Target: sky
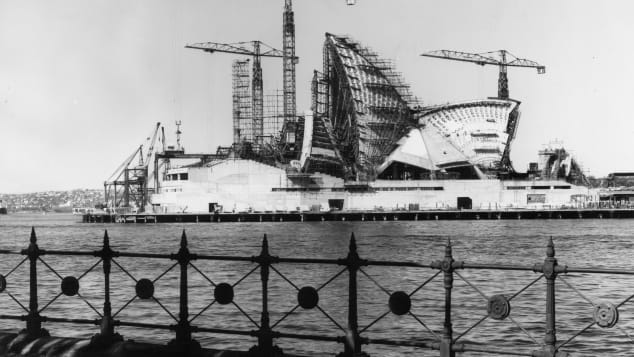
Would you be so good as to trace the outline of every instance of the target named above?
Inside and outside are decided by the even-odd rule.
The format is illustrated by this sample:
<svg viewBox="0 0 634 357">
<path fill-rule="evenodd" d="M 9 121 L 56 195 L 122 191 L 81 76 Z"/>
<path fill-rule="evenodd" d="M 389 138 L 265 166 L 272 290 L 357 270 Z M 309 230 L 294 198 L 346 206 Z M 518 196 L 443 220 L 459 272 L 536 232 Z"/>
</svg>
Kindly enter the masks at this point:
<svg viewBox="0 0 634 357">
<path fill-rule="evenodd" d="M 281 50 L 283 0 L 0 0 L 0 193 L 10 193 L 103 187 L 103 182 L 149 136 L 157 122 L 165 124 L 168 140 L 174 142 L 175 121 L 182 121 L 182 142 L 187 152 L 214 152 L 217 146 L 231 143 L 231 62 L 239 56 L 224 54 L 211 54 L 183 47 L 189 43 L 212 41 L 225 43 L 259 40 Z M 509 69 L 510 97 L 521 101 L 521 119 L 510 157 L 520 172 L 538 157 L 536 152 L 551 141 L 560 141 L 581 162 L 588 175 L 603 176 L 615 171 L 634 171 L 630 140 L 634 135 L 630 102 L 634 96 L 634 23 L 631 19 L 634 2 L 622 1 L 392 0 L 357 0 L 354 6 L 346 6 L 346 0 L 294 0 L 297 65 L 297 105 L 299 112 L 310 108 L 310 86 L 313 70 L 322 68 L 322 48 L 325 32 L 348 35 L 379 53 L 382 57 L 393 60 L 414 93 L 426 105 L 485 98 L 497 94 L 497 67 L 420 57 L 423 52 L 440 49 L 481 52 L 503 49 L 546 66 L 545 75 L 528 68 Z M 265 93 L 282 87 L 281 60 L 264 58 L 263 63 Z"/>
</svg>

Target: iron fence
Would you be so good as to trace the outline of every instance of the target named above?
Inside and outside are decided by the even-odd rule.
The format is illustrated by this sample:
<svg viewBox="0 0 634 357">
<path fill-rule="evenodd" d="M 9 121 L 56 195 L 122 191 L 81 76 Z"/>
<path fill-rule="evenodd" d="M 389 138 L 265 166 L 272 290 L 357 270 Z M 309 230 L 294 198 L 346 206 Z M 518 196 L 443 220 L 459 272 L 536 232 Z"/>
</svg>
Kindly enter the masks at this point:
<svg viewBox="0 0 634 357">
<path fill-rule="evenodd" d="M 558 264 L 552 239 L 548 240 L 545 260 L 533 265 L 471 263 L 454 259 L 451 241 L 447 241 L 443 258 L 427 263 L 364 259 L 358 255 L 354 233 L 350 239 L 347 256 L 337 259 L 279 257 L 270 254 L 266 234 L 263 239 L 258 256 L 238 256 L 197 254 L 190 252 L 185 231 L 183 231 L 178 252 L 169 254 L 117 251 L 111 248 L 107 230 L 104 235 L 102 249 L 95 251 L 63 250 L 48 250 L 39 248 L 33 228 L 28 247 L 20 251 L 0 250 L 1 255 L 19 255 L 24 257 L 7 274 L 0 274 L 0 293 L 5 293 L 25 314 L 1 314 L 0 319 L 26 321 L 26 327 L 22 332 L 29 338 L 48 336 L 49 332 L 42 327 L 42 323 L 69 323 L 99 326 L 99 331 L 91 340 L 92 346 L 103 347 L 124 339 L 114 328 L 121 326 L 172 331 L 175 337 L 167 345 L 182 355 L 197 355 L 202 349 L 192 334 L 224 334 L 255 337 L 258 343 L 249 350 L 255 356 L 281 356 L 282 350 L 274 344 L 278 339 L 324 341 L 342 344 L 343 350 L 338 356 L 364 356 L 363 345 L 405 346 L 438 351 L 440 357 L 449 357 L 464 352 L 478 352 L 490 354 L 541 357 L 567 356 L 564 347 L 594 326 L 618 329 L 633 342 L 632 336 L 619 325 L 619 309 L 633 299 L 633 294 L 615 304 L 594 302 L 563 275 L 572 273 L 634 275 L 634 271 L 597 268 L 576 268 Z M 555 289 L 556 281 L 562 284 L 593 306 L 592 321 L 562 341 L 558 340 L 556 328 Z M 505 347 L 470 343 L 464 338 L 486 320 L 509 320 L 533 342 L 534 349 L 526 351 Z M 541 280 L 545 280 L 545 319 L 541 337 L 536 337 L 510 314 L 513 300 Z M 444 292 L 444 316 L 442 332 L 436 333 L 412 311 L 412 296 L 426 287 L 431 281 L 441 279 Z M 462 271 L 480 271 L 484 270 L 529 272 L 539 274 L 516 292 L 487 295 Z M 484 316 L 460 333 L 454 331 L 452 310 L 454 279 L 459 279 L 486 301 L 482 306 Z M 410 340 L 391 338 L 371 338 L 367 336 L 368 329 L 391 313 L 395 315 L 410 315 L 433 337 Z M 365 270 L 370 266 L 423 269 L 431 269 L 432 274 L 411 291 L 389 291 Z M 364 326 L 359 325 L 358 287 L 359 276 L 364 276 L 387 295 L 386 311 Z M 283 331 L 278 328 L 281 322 L 289 318 L 300 308 L 319 310 L 332 324 L 336 334 L 325 334 Z M 255 329 L 230 329 L 196 325 L 195 320 L 215 304 L 232 305 L 251 322 Z M 347 322 L 343 327 L 320 304 L 320 291 L 338 277 L 348 275 Z M 301 287 L 276 267 L 281 264 L 333 265 L 338 267 L 336 273 L 318 287 L 307 286 Z M 296 294 L 297 304 L 274 323 L 269 319 L 269 283 L 271 274 L 275 274 L 288 283 Z M 118 315 L 136 299 L 153 300 L 174 322 L 167 324 L 120 320 Z M 249 276 L 258 272 L 261 280 L 260 318 L 257 322 L 234 299 L 234 288 Z M 195 265 L 199 261 L 241 262 L 254 264 L 250 271 L 232 284 L 214 282 L 207 273 Z M 43 312 L 62 295 L 77 296 L 87 304 L 96 315 L 91 319 L 45 316 Z M 172 313 L 153 292 L 155 283 L 173 269 L 179 270 L 179 302 L 178 313 Z M 172 262 L 170 267 L 160 273 L 155 279 L 137 278 L 117 260 L 122 257 L 165 260 Z M 47 256 L 78 256 L 93 257 L 98 260 L 79 276 L 63 276 L 43 259 Z M 136 283 L 133 297 L 113 312 L 111 304 L 111 271 L 114 265 Z M 204 308 L 194 314 L 190 314 L 189 279 L 193 273 L 200 274 L 213 288 L 213 298 Z M 80 294 L 80 280 L 101 265 L 103 272 L 103 309 L 98 309 Z M 8 280 L 22 264 L 29 264 L 29 300 L 28 307 L 7 289 Z M 60 291 L 40 308 L 37 273 L 43 266 L 60 280 Z"/>
</svg>

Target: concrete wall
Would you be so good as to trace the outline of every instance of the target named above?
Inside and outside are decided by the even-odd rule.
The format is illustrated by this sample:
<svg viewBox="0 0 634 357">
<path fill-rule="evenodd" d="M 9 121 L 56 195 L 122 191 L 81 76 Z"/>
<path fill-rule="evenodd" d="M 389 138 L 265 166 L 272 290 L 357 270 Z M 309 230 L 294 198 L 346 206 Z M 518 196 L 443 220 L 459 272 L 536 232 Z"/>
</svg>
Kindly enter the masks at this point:
<svg viewBox="0 0 634 357">
<path fill-rule="evenodd" d="M 210 167 L 190 168 L 188 181 L 165 181 L 162 186 L 162 193 L 151 198 L 157 212 L 209 212 L 209 203 L 221 204 L 224 212 L 269 211 L 283 211 L 306 210 L 317 205 L 328 210 L 328 199 L 344 199 L 344 210 L 369 210 L 382 209 L 386 210 L 407 209 L 411 203 L 422 209 L 457 208 L 457 197 L 470 197 L 473 209 L 528 208 L 542 208 L 568 206 L 572 205 L 571 195 L 594 195 L 591 191 L 584 187 L 570 185 L 559 181 L 510 181 L 488 180 L 412 180 L 402 181 L 380 180 L 370 183 L 371 188 L 368 192 L 344 190 L 344 182 L 336 177 L 320 174 L 312 175 L 308 187 L 320 188 L 320 191 L 297 191 L 307 187 L 305 181 L 289 179 L 285 170 L 248 160 L 226 160 Z M 544 194 L 544 202 L 527 203 L 528 194 Z M 548 186 L 548 189 L 531 189 L 530 186 Z M 571 186 L 571 189 L 556 189 L 552 186 Z M 509 189 L 508 186 L 527 187 L 526 189 Z M 443 190 L 433 190 L 439 187 Z"/>
</svg>

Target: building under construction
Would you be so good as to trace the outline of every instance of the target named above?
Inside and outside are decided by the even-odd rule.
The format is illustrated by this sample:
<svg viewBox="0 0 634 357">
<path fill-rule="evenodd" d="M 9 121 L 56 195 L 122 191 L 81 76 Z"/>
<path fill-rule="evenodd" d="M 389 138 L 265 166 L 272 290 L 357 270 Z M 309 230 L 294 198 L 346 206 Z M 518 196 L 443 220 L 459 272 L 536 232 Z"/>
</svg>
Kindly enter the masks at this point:
<svg viewBox="0 0 634 357">
<path fill-rule="evenodd" d="M 453 51 L 433 51 L 425 56 L 499 66 L 500 72 L 498 96 L 492 98 L 439 105 L 425 105 L 411 93 L 410 88 L 392 63 L 350 37 L 326 33 L 323 45 L 323 68 L 314 69 L 311 87 L 312 101 L 310 110 L 297 114 L 295 94 L 295 69 L 299 59 L 295 54 L 294 17 L 290 0 L 285 0 L 283 20 L 283 47 L 281 51 L 258 41 L 227 44 L 212 42 L 193 44 L 186 47 L 213 53 L 219 52 L 248 57 L 234 60 L 232 71 L 233 143 L 219 147 L 215 154 L 187 154 L 182 147 L 165 147 L 163 134 L 163 149 L 155 150 L 153 170 L 149 150 L 145 158 L 140 148 L 105 185 L 110 207 L 130 206 L 157 211 L 215 211 L 219 209 L 246 211 L 296 210 L 304 207 L 338 209 L 367 209 L 403 207 L 458 207 L 541 204 L 570 202 L 589 195 L 585 187 L 576 185 L 585 183 L 580 165 L 565 151 L 544 152 L 540 163 L 532 164 L 528 173 L 517 173 L 509 158 L 520 115 L 520 101 L 509 98 L 507 71 L 508 67 L 531 67 L 543 74 L 545 67 L 535 62 L 515 57 L 505 51 L 476 54 Z M 282 59 L 283 89 L 266 95 L 263 89 L 261 61 L 265 57 Z M 530 184 L 531 180 L 544 180 L 540 185 Z M 190 160 L 187 164 L 177 163 L 182 159 Z"/>
</svg>

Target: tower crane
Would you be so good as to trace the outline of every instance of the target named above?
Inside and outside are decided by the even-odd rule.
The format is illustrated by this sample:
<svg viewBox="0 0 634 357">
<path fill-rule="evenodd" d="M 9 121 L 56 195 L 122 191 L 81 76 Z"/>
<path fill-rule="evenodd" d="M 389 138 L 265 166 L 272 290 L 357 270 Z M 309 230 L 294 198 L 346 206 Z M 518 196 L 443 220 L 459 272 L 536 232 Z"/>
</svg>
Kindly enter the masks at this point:
<svg viewBox="0 0 634 357">
<path fill-rule="evenodd" d="M 531 60 L 519 58 L 505 50 L 494 51 L 482 53 L 471 53 L 448 50 L 438 50 L 421 54 L 421 56 L 474 63 L 482 66 L 487 65 L 497 65 L 499 68 L 498 91 L 498 98 L 505 99 L 509 99 L 509 92 L 507 72 L 507 67 L 521 67 L 536 68 L 539 75 L 545 73 L 545 66 Z"/>
<path fill-rule="evenodd" d="M 220 53 L 227 53 L 251 56 L 253 57 L 252 72 L 252 100 L 253 122 L 256 140 L 261 140 L 263 133 L 263 86 L 261 62 L 261 57 L 285 58 L 284 52 L 273 48 L 260 41 L 252 41 L 248 42 L 242 42 L 226 44 L 222 43 L 210 42 L 190 44 L 185 46 L 186 48 L 199 49 L 209 53 L 219 52 Z M 233 130 L 234 144 L 239 143 L 239 128 L 234 126 Z"/>
</svg>

